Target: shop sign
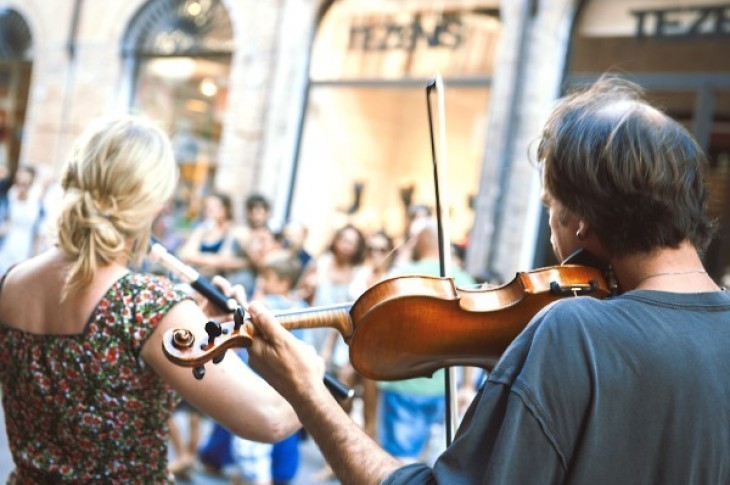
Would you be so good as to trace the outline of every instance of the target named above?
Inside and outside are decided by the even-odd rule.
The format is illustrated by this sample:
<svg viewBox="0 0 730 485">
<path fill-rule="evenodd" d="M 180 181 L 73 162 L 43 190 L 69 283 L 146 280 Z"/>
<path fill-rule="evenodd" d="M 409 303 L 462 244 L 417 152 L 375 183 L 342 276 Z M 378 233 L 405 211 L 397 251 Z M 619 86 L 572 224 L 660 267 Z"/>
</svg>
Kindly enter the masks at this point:
<svg viewBox="0 0 730 485">
<path fill-rule="evenodd" d="M 424 24 L 421 15 L 417 15 L 409 22 L 405 23 L 393 21 L 381 21 L 375 20 L 350 26 L 348 49 L 352 50 L 369 51 L 381 51 L 396 50 L 413 51 L 420 46 L 425 46 L 431 48 L 441 48 L 456 49 L 461 45 L 465 35 L 462 20 L 458 14 L 445 14 L 438 17 L 435 23 L 428 25 Z"/>
<path fill-rule="evenodd" d="M 730 36 L 730 4 L 726 5 L 700 6 L 682 6 L 658 9 L 646 9 L 630 11 L 636 22 L 635 36 L 639 38 L 649 37 L 666 38 L 686 38 Z"/>
</svg>

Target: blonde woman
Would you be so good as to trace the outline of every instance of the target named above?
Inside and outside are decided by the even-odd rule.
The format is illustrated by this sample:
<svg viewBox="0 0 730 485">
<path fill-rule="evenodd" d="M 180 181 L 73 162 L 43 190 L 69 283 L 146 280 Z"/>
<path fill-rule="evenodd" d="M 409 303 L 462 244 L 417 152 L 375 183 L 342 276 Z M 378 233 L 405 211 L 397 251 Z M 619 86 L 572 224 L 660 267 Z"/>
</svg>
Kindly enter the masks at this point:
<svg viewBox="0 0 730 485">
<path fill-rule="evenodd" d="M 161 352 L 161 337 L 168 328 L 201 326 L 207 319 L 200 307 L 180 293 L 164 278 L 131 272 L 127 264 L 144 256 L 152 222 L 172 193 L 177 181 L 177 170 L 168 139 L 158 128 L 139 118 L 126 117 L 94 126 L 81 139 L 63 170 L 62 185 L 65 190 L 57 228 L 58 246 L 13 267 L 4 277 L 0 293 L 0 373 L 8 439 L 16 467 L 10 483 L 55 483 L 63 481 L 117 483 L 125 482 L 156 483 L 171 481 L 167 469 L 168 416 L 180 396 L 240 436 L 263 441 L 278 441 L 300 427 L 290 406 L 231 352 L 218 366 L 209 366 L 204 380 L 196 381 L 189 370 L 170 364 Z M 224 284 L 224 291 L 235 296 L 242 292 Z"/>
</svg>

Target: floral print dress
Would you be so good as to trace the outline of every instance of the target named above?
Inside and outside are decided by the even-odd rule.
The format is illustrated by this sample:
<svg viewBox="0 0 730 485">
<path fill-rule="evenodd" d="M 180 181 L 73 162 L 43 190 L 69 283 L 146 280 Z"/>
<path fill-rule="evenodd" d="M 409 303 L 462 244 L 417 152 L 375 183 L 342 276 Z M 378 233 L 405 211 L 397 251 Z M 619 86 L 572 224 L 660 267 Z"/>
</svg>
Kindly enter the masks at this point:
<svg viewBox="0 0 730 485">
<path fill-rule="evenodd" d="M 168 419 L 177 401 L 176 395 L 140 357 L 142 347 L 156 325 L 173 305 L 185 298 L 184 294 L 175 290 L 167 279 L 150 275 L 128 273 L 113 284 L 99 302 L 82 333 L 69 335 L 42 335 L 25 332 L 0 324 L 0 378 L 8 439 L 16 467 L 10 478 L 10 483 L 52 483 L 65 482 L 88 483 L 164 483 L 170 481 L 167 468 Z"/>
</svg>

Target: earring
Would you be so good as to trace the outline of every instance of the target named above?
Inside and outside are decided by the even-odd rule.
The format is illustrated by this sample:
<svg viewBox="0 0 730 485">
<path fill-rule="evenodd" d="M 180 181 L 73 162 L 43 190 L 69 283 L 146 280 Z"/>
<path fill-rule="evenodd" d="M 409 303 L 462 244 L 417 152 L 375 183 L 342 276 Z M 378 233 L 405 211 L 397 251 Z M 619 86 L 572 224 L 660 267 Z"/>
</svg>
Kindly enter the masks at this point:
<svg viewBox="0 0 730 485">
<path fill-rule="evenodd" d="M 579 240 L 583 240 L 585 239 L 585 235 L 580 232 L 580 230 L 577 230 L 576 233 L 576 238 Z"/>
</svg>

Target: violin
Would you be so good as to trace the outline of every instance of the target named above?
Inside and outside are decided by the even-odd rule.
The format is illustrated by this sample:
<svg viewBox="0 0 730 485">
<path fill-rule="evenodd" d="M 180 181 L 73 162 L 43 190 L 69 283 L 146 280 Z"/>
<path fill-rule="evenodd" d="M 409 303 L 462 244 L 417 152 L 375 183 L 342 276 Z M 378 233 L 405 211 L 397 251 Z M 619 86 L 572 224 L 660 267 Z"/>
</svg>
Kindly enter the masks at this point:
<svg viewBox="0 0 730 485">
<path fill-rule="evenodd" d="M 199 273 L 172 254 L 155 238 L 151 236 L 149 250 L 151 260 L 160 264 L 189 284 L 197 291 L 205 297 L 219 309 L 225 312 L 233 312 L 239 308 L 235 299 L 226 296 L 214 285 L 203 277 Z M 354 398 L 354 389 L 348 387 L 327 372 L 323 378 L 324 383 L 336 399 L 340 401 L 345 401 Z M 209 341 L 213 339 L 220 327 L 213 322 L 207 322 Z M 198 379 L 202 379 L 204 375 L 204 368 L 198 365 L 194 370 L 194 376 Z M 217 363 L 222 359 L 223 354 L 213 360 Z"/>
<path fill-rule="evenodd" d="M 557 300 L 572 296 L 587 295 L 603 299 L 612 294 L 600 269 L 577 264 L 565 264 L 519 273 L 509 283 L 490 289 L 458 289 L 452 279 L 427 276 L 400 276 L 384 280 L 370 288 L 353 303 L 282 312 L 275 314 L 281 325 L 290 330 L 295 329 L 328 327 L 337 329 L 349 346 L 350 360 L 354 368 L 365 377 L 377 380 L 398 380 L 416 377 L 427 377 L 440 368 L 451 366 L 473 366 L 490 368 L 540 309 Z M 169 329 L 163 337 L 163 352 L 173 363 L 202 370 L 205 363 L 221 359 L 228 348 L 249 347 L 255 338 L 255 329 L 240 306 L 234 314 L 234 321 L 220 324 L 211 322 L 197 332 L 181 329 Z"/>
</svg>

